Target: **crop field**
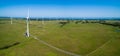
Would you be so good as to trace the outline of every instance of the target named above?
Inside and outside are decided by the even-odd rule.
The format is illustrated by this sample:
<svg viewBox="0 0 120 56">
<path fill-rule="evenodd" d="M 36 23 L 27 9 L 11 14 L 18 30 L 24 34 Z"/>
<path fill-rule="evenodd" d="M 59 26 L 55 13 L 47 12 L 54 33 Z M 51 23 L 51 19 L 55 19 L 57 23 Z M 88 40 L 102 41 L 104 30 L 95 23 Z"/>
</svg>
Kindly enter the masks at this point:
<svg viewBox="0 0 120 56">
<path fill-rule="evenodd" d="M 42 21 L 31 20 L 29 26 L 30 24 L 30 37 L 26 37 L 25 35 L 26 29 L 26 21 L 24 20 L 15 20 L 14 18 L 13 23 L 12 25 L 10 22 L 10 20 L 0 20 L 0 56 L 120 56 L 120 29 L 119 27 L 109 26 L 111 25 L 106 25 L 98 23 L 80 23 L 76 24 L 75 21 L 71 21 L 63 26 L 60 26 L 62 25 L 58 23 L 64 21 L 62 20 L 44 21 L 44 25 Z M 109 21 L 107 22 L 111 22 L 113 21 Z"/>
</svg>

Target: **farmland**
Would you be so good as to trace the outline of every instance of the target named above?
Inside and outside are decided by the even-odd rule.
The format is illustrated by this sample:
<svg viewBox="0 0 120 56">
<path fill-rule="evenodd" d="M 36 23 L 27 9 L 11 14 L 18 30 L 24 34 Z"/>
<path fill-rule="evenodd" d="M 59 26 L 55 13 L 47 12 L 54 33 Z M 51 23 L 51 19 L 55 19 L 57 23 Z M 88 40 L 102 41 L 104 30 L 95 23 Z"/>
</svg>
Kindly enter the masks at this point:
<svg viewBox="0 0 120 56">
<path fill-rule="evenodd" d="M 61 28 L 61 24 L 58 23 L 64 21 L 62 20 L 44 21 L 44 24 L 42 24 L 42 21 L 39 21 L 31 20 L 29 26 L 30 24 L 30 37 L 26 37 L 25 35 L 26 29 L 26 21 L 24 20 L 13 20 L 13 24 L 10 24 L 10 20 L 0 20 L 0 56 L 72 56 L 70 55 L 65 53 L 57 50 L 48 46 L 43 43 L 38 41 L 32 37 L 35 36 L 39 39 L 49 44 L 62 50 L 64 50 L 68 52 L 74 53 L 80 56 L 120 56 L 120 28 L 118 27 L 113 26 L 104 24 L 96 23 L 81 23 L 76 24 L 75 21 L 71 21 L 63 26 Z M 109 21 L 105 20 L 108 22 L 115 22 L 113 21 Z"/>
</svg>

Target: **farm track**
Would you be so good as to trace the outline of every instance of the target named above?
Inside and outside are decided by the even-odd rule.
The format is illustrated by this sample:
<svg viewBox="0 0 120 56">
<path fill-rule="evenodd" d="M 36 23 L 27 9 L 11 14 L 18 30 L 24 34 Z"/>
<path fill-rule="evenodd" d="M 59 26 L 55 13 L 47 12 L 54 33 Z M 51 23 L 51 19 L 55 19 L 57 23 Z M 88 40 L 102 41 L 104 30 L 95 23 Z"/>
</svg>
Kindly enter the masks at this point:
<svg viewBox="0 0 120 56">
<path fill-rule="evenodd" d="M 107 41 L 99 47 L 94 50 L 86 55 L 84 56 L 89 56 L 89 55 L 94 53 L 98 50 L 103 47 L 107 44 L 111 42 L 112 38 L 111 39 Z"/>
<path fill-rule="evenodd" d="M 63 53 L 73 56 L 83 56 L 81 55 L 80 55 L 66 51 L 62 49 L 56 47 L 40 39 L 39 39 L 35 36 L 31 35 L 33 38 L 37 40 L 41 43 L 43 43 L 43 44 L 52 48 Z"/>
</svg>

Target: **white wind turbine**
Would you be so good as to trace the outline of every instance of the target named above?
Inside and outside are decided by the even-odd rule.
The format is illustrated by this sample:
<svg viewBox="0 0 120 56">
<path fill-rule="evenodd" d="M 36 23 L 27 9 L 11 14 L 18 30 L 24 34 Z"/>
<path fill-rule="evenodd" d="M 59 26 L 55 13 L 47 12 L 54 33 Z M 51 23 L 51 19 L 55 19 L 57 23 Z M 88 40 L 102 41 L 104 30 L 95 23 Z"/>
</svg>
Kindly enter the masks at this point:
<svg viewBox="0 0 120 56">
<path fill-rule="evenodd" d="M 28 38 L 30 36 L 29 29 L 29 10 L 28 8 L 27 18 L 26 22 L 27 24 L 26 28 L 27 26 L 26 32 L 27 33 L 25 33 Z"/>
</svg>

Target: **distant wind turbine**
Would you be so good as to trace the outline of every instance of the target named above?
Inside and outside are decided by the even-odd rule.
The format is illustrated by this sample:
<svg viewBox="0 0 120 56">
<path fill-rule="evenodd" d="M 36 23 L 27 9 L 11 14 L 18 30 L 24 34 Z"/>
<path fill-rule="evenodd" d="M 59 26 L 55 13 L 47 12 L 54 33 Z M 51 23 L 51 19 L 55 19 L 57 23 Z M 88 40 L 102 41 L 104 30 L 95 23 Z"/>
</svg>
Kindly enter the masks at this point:
<svg viewBox="0 0 120 56">
<path fill-rule="evenodd" d="M 28 8 L 27 18 L 26 22 L 27 24 L 26 28 L 27 26 L 26 32 L 27 33 L 25 33 L 28 38 L 30 36 L 29 29 L 29 10 Z"/>
</svg>

